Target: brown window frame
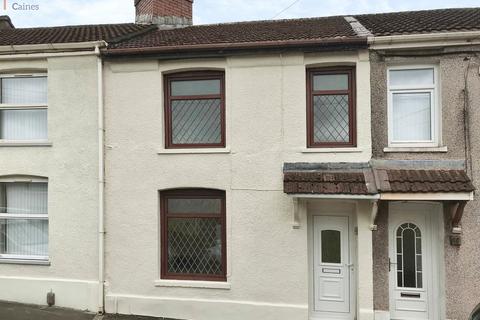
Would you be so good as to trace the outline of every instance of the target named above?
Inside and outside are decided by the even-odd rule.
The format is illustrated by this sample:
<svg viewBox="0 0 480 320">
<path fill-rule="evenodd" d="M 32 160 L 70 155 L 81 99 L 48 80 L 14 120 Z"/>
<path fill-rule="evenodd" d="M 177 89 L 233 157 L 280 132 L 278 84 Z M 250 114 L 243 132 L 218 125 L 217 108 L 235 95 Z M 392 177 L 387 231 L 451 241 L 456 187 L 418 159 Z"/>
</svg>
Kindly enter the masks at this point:
<svg viewBox="0 0 480 320">
<path fill-rule="evenodd" d="M 160 202 L 161 246 L 161 259 L 160 263 L 161 267 L 161 279 L 170 280 L 184 280 L 211 281 L 227 282 L 227 264 L 226 233 L 226 198 L 225 191 L 209 189 L 171 189 L 173 190 L 160 191 Z M 215 218 L 220 220 L 222 230 L 221 235 L 222 246 L 221 250 L 222 258 L 222 274 L 218 275 L 194 274 L 181 274 L 168 272 L 168 218 L 180 218 L 184 219 L 195 218 Z M 197 214 L 187 213 L 189 214 L 168 213 L 167 201 L 174 198 L 185 199 L 200 199 L 204 198 L 211 199 L 221 199 L 222 202 L 220 216 L 216 214 L 199 213 Z"/>
<path fill-rule="evenodd" d="M 315 68 L 307 70 L 307 148 L 332 148 L 353 147 L 357 147 L 356 118 L 356 76 L 355 67 L 337 67 L 333 68 Z M 325 95 L 335 95 L 338 94 L 348 94 L 349 98 L 349 142 L 315 142 L 314 133 L 314 109 L 313 100 L 314 96 Z M 315 91 L 313 87 L 313 80 L 315 75 L 336 75 L 338 74 L 346 74 L 349 78 L 348 82 L 349 86 L 349 90 L 319 90 Z"/>
<path fill-rule="evenodd" d="M 194 72 L 186 72 L 167 74 L 164 77 L 164 97 L 165 149 L 172 149 L 203 148 L 225 148 L 226 144 L 225 140 L 226 135 L 225 106 L 225 73 L 222 71 L 196 71 Z M 221 139 L 220 143 L 209 143 L 187 144 L 174 144 L 172 141 L 172 125 L 171 102 L 175 100 L 205 100 L 208 99 L 220 99 L 221 117 Z M 171 83 L 174 81 L 187 81 L 189 80 L 220 80 L 220 94 L 195 95 L 189 96 L 171 96 Z"/>
</svg>

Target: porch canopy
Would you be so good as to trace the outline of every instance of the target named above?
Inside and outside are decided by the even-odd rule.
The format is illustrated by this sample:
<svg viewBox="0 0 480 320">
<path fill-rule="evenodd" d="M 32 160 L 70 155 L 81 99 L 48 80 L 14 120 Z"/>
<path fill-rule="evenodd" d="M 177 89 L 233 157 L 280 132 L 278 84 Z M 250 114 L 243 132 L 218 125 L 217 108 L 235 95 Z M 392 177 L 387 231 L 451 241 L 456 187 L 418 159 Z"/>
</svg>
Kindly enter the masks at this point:
<svg viewBox="0 0 480 320">
<path fill-rule="evenodd" d="M 426 161 L 392 160 L 373 160 L 367 163 L 285 163 L 284 168 L 284 192 L 296 198 L 349 199 L 370 199 L 378 201 L 441 201 L 452 211 L 452 227 L 458 227 L 467 201 L 473 200 L 473 193 L 475 189 L 463 166 L 464 161 Z"/>
</svg>

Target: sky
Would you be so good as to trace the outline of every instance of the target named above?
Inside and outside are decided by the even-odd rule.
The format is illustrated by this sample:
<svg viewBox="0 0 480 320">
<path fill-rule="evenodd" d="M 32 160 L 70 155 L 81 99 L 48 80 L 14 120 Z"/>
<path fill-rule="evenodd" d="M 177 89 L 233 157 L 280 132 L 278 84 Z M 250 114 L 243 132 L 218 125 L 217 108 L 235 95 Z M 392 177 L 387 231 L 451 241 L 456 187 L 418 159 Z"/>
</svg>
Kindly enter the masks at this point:
<svg viewBox="0 0 480 320">
<path fill-rule="evenodd" d="M 194 0 L 194 24 L 218 23 L 235 21 L 276 19 L 306 17 L 369 13 L 459 7 L 480 7 L 480 0 Z M 1 14 L 8 14 L 16 27 L 54 26 L 61 25 L 110 23 L 133 22 L 135 13 L 133 0 L 0 0 L 6 1 L 7 11 L 0 7 Z M 31 10 L 31 6 L 39 10 Z"/>
</svg>

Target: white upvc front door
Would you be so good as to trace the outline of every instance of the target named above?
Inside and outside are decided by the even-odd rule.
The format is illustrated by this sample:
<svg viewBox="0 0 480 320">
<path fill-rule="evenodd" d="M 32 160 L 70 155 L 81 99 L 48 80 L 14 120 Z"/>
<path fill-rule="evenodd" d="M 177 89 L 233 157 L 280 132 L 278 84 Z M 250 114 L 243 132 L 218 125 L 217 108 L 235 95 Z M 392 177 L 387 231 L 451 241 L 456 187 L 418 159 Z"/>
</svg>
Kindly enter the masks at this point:
<svg viewBox="0 0 480 320">
<path fill-rule="evenodd" d="M 439 252 L 438 248 L 442 243 L 438 234 L 438 221 L 440 214 L 436 205 L 429 204 L 403 202 L 390 204 L 389 213 L 389 249 L 390 271 L 390 316 L 392 320 L 439 320 L 439 293 L 439 285 L 434 281 L 439 279 Z"/>
<path fill-rule="evenodd" d="M 353 310 L 351 298 L 353 266 L 351 261 L 350 234 L 350 222 L 348 216 L 313 216 L 313 223 L 313 302 L 312 319 L 354 319 L 355 310 Z"/>
</svg>

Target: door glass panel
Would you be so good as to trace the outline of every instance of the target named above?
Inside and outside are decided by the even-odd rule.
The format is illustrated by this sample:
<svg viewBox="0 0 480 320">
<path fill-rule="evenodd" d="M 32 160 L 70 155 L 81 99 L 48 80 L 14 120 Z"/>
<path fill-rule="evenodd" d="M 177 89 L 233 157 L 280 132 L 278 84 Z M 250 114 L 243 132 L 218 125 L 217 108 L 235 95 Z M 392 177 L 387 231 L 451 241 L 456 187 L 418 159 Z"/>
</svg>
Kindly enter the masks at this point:
<svg viewBox="0 0 480 320">
<path fill-rule="evenodd" d="M 321 235 L 322 263 L 332 263 L 341 264 L 341 232 L 333 230 L 322 230 Z"/>
<path fill-rule="evenodd" d="M 415 242 L 414 231 L 410 229 L 406 229 L 403 233 L 403 239 L 404 261 L 404 286 L 412 288 L 416 287 L 415 272 Z"/>
<path fill-rule="evenodd" d="M 423 288 L 422 275 L 422 259 L 421 236 L 421 230 L 415 225 L 410 223 L 406 223 L 397 228 L 397 246 L 396 250 L 397 256 L 397 283 L 399 287 L 410 288 Z"/>
</svg>

